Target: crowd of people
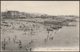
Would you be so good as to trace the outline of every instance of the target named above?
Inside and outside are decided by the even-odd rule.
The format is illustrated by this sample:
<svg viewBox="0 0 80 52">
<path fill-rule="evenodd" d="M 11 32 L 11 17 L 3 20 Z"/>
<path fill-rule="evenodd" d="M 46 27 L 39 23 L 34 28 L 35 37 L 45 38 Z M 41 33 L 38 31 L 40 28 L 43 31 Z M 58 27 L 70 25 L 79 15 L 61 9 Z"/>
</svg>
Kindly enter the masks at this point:
<svg viewBox="0 0 80 52">
<path fill-rule="evenodd" d="M 2 48 L 3 50 L 6 50 L 7 47 L 7 44 L 9 44 L 12 40 L 14 44 L 17 44 L 19 49 L 23 49 L 23 41 L 21 39 L 18 39 L 18 36 L 13 34 L 14 36 L 13 38 L 12 37 L 10 37 L 9 36 L 7 37 L 7 35 L 5 35 L 6 36 L 6 38 L 4 37 L 4 33 L 8 31 L 9 33 L 12 33 L 13 32 L 13 33 L 16 33 L 14 31 L 18 30 L 17 31 L 22 31 L 24 33 L 22 34 L 23 36 L 30 36 L 32 38 L 31 36 L 34 36 L 34 35 L 36 36 L 36 35 L 38 35 L 37 31 L 39 31 L 40 33 L 42 33 L 41 31 L 44 31 L 44 30 L 40 30 L 41 28 L 43 29 L 44 28 L 45 29 L 45 31 L 47 33 L 47 35 L 46 34 L 43 34 L 43 35 L 46 35 L 46 37 L 43 37 L 43 40 L 45 43 L 50 40 L 53 40 L 54 39 L 54 34 L 53 33 L 54 32 L 54 29 L 53 29 L 50 26 L 48 27 L 44 25 L 38 23 L 32 23 L 32 22 L 20 22 L 20 21 L 17 21 L 15 22 L 15 21 L 4 21 L 2 22 L 2 28 L 1 29 L 3 30 L 4 29 L 4 30 L 7 30 L 7 31 L 1 31 L 4 32 L 2 35 L 3 36 L 3 40 L 2 40 Z M 27 51 L 31 51 L 32 50 L 32 46 L 34 46 L 32 45 L 35 42 L 33 39 L 30 40 L 28 43 L 25 48 Z M 29 33 L 28 35 L 27 33 Z M 4 28 L 4 27 L 6 27 Z M 42 25 L 42 26 L 41 25 Z M 45 27 L 45 28 L 44 27 Z M 56 31 L 55 32 L 56 32 Z M 18 34 L 18 33 L 17 33 Z M 42 35 L 41 35 L 42 36 Z M 6 39 L 7 38 L 7 39 Z M 27 38 L 26 38 L 27 39 Z M 27 42 L 27 41 L 26 42 Z"/>
</svg>

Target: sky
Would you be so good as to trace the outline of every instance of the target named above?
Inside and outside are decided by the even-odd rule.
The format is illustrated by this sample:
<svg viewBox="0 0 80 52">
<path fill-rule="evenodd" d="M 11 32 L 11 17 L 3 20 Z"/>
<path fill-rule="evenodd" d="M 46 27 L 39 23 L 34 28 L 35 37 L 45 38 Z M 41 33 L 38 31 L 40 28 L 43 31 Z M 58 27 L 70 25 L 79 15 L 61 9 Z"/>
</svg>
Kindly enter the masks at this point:
<svg viewBox="0 0 80 52">
<path fill-rule="evenodd" d="M 14 10 L 23 12 L 36 13 L 46 14 L 53 15 L 74 15 L 79 16 L 79 1 L 1 1 L 1 11 Z"/>
</svg>

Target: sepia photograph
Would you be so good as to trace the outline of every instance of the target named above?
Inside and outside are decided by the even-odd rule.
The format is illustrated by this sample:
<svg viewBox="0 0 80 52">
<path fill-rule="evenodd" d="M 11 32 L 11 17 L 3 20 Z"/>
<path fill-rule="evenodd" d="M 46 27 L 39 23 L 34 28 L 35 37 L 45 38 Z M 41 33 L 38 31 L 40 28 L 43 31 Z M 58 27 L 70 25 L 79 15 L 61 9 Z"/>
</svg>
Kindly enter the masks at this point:
<svg viewBox="0 0 80 52">
<path fill-rule="evenodd" d="M 34 51 L 79 51 L 79 17 L 80 19 L 79 14 L 79 1 L 1 1 L 1 9 L 0 18 L 1 22 L 0 26 L 1 34 L 1 51 L 25 51 L 29 52 Z"/>
</svg>

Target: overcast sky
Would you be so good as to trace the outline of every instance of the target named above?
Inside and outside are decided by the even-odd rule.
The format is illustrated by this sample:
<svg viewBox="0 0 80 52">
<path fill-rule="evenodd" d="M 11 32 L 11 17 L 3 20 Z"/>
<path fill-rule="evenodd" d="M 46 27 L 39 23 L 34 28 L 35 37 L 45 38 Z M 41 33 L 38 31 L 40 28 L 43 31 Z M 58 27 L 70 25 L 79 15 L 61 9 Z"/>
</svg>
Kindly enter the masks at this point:
<svg viewBox="0 0 80 52">
<path fill-rule="evenodd" d="M 35 13 L 43 13 L 51 15 L 75 15 L 79 16 L 79 1 L 1 1 L 1 11 L 12 10 L 16 10 L 24 12 Z"/>
</svg>

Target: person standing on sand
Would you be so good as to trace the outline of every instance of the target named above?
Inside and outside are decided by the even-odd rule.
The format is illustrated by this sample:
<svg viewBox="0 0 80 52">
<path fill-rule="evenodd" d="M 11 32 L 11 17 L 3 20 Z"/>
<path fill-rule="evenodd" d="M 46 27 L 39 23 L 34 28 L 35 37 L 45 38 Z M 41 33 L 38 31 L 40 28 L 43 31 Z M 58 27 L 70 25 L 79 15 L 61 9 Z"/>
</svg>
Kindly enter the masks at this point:
<svg viewBox="0 0 80 52">
<path fill-rule="evenodd" d="M 19 40 L 18 45 L 19 45 L 19 49 L 23 48 L 22 47 L 22 43 L 21 40 Z"/>
<path fill-rule="evenodd" d="M 5 50 L 6 48 L 7 41 L 6 43 L 5 39 L 5 37 L 3 42 L 2 40 L 2 49 Z"/>
<path fill-rule="evenodd" d="M 26 51 L 30 51 L 31 52 L 32 50 L 32 46 L 34 41 L 32 40 L 27 44 L 26 49 Z"/>
</svg>

